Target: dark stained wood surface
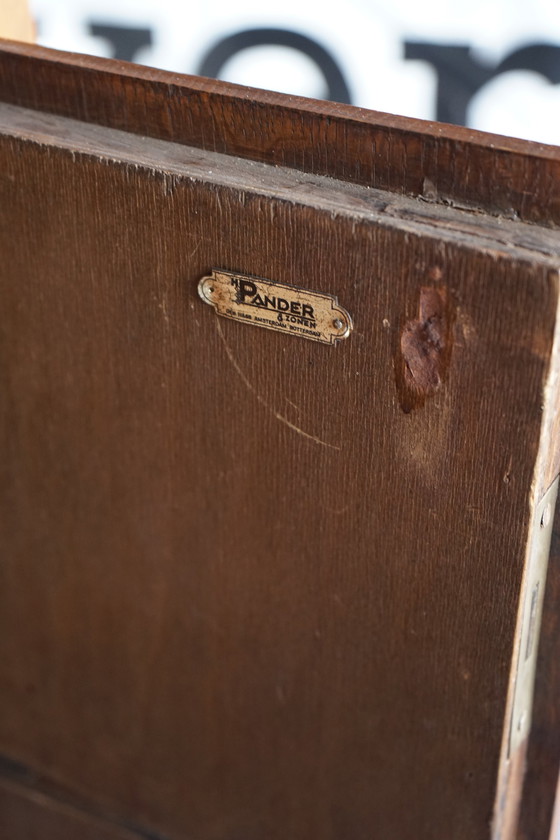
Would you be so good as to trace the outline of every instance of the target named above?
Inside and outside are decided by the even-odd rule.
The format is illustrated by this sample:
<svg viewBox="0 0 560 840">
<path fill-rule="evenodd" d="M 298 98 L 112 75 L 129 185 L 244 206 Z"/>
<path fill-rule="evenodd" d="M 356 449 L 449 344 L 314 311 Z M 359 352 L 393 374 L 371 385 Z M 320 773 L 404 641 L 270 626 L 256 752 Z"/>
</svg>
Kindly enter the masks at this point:
<svg viewBox="0 0 560 840">
<path fill-rule="evenodd" d="M 1 272 L 0 465 L 0 750 L 101 812 L 178 840 L 428 840 L 489 838 L 538 452 L 558 303 L 558 234 L 526 223 L 457 210 L 333 179 L 5 105 L 0 108 L 0 236 Z M 215 265 L 338 296 L 356 323 L 350 339 L 331 347 L 221 319 L 196 294 L 197 281 Z M 91 121 L 104 122 L 101 62 L 97 106 L 90 111 Z M 121 72 L 134 115 L 142 94 Z M 20 65 L 22 79 L 45 53 Z M 157 81 L 144 107 L 162 97 Z"/>
<path fill-rule="evenodd" d="M 465 205 L 488 212 L 538 222 L 547 226 L 560 225 L 560 151 L 555 147 L 419 120 L 414 120 L 333 103 L 327 103 L 155 70 L 122 62 L 64 53 L 3 41 L 0 51 L 0 100 L 132 132 L 328 176 L 450 205 Z"/>
</svg>

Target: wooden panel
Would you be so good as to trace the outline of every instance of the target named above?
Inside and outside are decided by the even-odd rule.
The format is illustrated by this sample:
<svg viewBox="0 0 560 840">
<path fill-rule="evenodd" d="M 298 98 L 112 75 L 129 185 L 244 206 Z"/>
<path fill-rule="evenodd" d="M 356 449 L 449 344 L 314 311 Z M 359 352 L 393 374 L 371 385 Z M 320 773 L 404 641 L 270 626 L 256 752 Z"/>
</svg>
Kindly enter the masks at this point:
<svg viewBox="0 0 560 840">
<path fill-rule="evenodd" d="M 483 217 L 297 172 L 2 105 L 0 152 L 0 254 L 11 271 L 2 273 L 1 388 L 2 481 L 0 613 L 0 750 L 105 810 L 175 838 L 235 840 L 482 839 L 490 830 L 531 509 L 531 496 L 558 305 L 556 235 L 522 223 Z M 332 294 L 352 313 L 356 330 L 344 343 L 331 347 L 221 319 L 196 294 L 197 281 L 216 265 Z"/>
<path fill-rule="evenodd" d="M 19 105 L 44 110 L 128 131 L 276 164 L 285 165 L 366 185 L 422 197 L 426 201 L 473 208 L 550 225 L 560 225 L 560 195 L 555 187 L 560 177 L 560 151 L 555 147 L 470 130 L 379 113 L 333 103 L 319 102 L 131 65 L 126 63 L 35 48 L 28 50 L 5 42 L 0 51 L 0 100 Z"/>
</svg>

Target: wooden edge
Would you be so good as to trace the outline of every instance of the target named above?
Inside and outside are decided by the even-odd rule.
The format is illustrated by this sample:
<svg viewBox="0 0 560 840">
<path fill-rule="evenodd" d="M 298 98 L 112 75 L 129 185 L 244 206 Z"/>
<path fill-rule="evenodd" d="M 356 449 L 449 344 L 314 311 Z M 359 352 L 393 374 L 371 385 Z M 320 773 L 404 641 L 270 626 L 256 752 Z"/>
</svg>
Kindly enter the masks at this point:
<svg viewBox="0 0 560 840">
<path fill-rule="evenodd" d="M 484 133 L 469 129 L 384 114 L 350 106 L 273 93 L 202 78 L 175 74 L 124 62 L 68 53 L 5 41 L 0 43 L 0 101 L 157 138 L 323 175 L 384 190 L 552 226 L 560 224 L 560 148 Z"/>
<path fill-rule="evenodd" d="M 549 273 L 549 279 L 555 290 L 556 306 L 556 320 L 552 351 L 542 390 L 542 417 L 540 441 L 531 490 L 531 523 L 519 600 L 517 624 L 512 654 L 510 678 L 504 722 L 503 738 L 492 832 L 492 840 L 519 840 L 526 801 L 527 791 L 524 787 L 529 743 L 535 740 L 536 726 L 542 723 L 543 712 L 534 701 L 534 689 L 539 683 L 538 667 L 543 668 L 543 648 L 533 643 L 529 649 L 528 638 L 533 634 L 538 641 L 542 623 L 544 640 L 550 642 L 550 632 L 557 637 L 554 627 L 542 622 L 544 607 L 543 592 L 548 592 L 555 581 L 550 579 L 546 587 L 548 565 L 555 569 L 554 555 L 556 550 L 554 529 L 559 519 L 554 514 L 557 498 L 557 472 L 559 440 L 554 436 L 559 405 L 558 393 L 560 386 L 560 277 L 556 269 Z M 552 474 L 554 480 L 550 486 L 545 485 Z M 549 813 L 546 831 L 551 823 Z M 533 709 L 535 713 L 531 730 Z"/>
<path fill-rule="evenodd" d="M 539 644 L 532 727 L 529 739 L 527 758 L 527 770 L 521 803 L 520 821 L 517 840 L 531 840 L 548 837 L 553 816 L 555 799 L 559 782 L 560 754 L 560 660 L 558 653 L 558 641 L 560 637 L 560 613 L 558 606 L 560 599 L 560 503 L 556 506 Z M 557 826 L 552 836 L 556 840 L 560 840 L 560 799 L 556 805 Z"/>
<path fill-rule="evenodd" d="M 549 840 L 560 840 L 560 772 L 559 772 L 556 791 L 556 797 L 554 809 L 553 818 Z"/>
</svg>

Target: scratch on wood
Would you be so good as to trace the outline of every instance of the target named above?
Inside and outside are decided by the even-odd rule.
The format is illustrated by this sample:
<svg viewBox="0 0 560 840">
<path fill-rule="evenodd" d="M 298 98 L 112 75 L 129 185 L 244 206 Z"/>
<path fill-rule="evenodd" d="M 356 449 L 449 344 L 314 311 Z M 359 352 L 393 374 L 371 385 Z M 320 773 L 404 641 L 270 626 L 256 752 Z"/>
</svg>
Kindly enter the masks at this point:
<svg viewBox="0 0 560 840">
<path fill-rule="evenodd" d="M 350 508 L 350 503 L 342 507 L 336 508 L 325 504 L 323 506 L 324 510 L 333 515 L 341 515 L 347 512 Z"/>
<path fill-rule="evenodd" d="M 196 244 L 192 252 L 189 254 L 188 259 L 190 260 L 194 258 L 199 249 L 201 244 L 201 240 L 199 239 Z"/>
<path fill-rule="evenodd" d="M 298 413 L 301 411 L 299 407 L 294 403 L 286 396 L 285 399 Z"/>
<path fill-rule="evenodd" d="M 272 413 L 274 417 L 298 434 L 310 440 L 319 445 L 339 451 L 340 451 L 342 446 L 331 444 L 313 435 L 306 432 L 291 422 L 284 416 L 274 410 L 258 392 L 246 376 L 239 366 L 231 349 L 227 342 L 221 326 L 219 320 L 215 320 L 218 333 L 230 362 L 245 385 L 254 395 L 259 402 L 263 406 Z"/>
</svg>

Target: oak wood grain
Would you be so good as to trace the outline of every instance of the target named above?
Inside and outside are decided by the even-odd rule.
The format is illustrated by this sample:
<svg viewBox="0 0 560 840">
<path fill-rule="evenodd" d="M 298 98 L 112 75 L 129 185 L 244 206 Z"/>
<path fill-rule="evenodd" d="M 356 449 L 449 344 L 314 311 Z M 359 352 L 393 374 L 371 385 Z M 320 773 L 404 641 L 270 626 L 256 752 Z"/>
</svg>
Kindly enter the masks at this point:
<svg viewBox="0 0 560 840">
<path fill-rule="evenodd" d="M 0 610 L 0 750 L 107 812 L 174 838 L 205 840 L 387 840 L 478 840 L 489 837 L 531 509 L 531 497 L 558 307 L 557 233 L 531 224 L 475 214 L 299 171 L 5 105 L 0 110 L 0 233 L 2 318 L 0 432 L 2 438 Z M 343 344 L 331 347 L 221 319 L 196 294 L 197 281 L 215 265 L 335 295 L 354 317 L 355 331 Z M 423 399 L 403 402 L 398 369 L 412 354 Z M 447 336 L 438 362 L 436 334 Z"/>
</svg>

